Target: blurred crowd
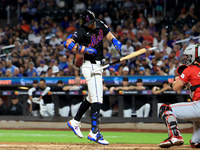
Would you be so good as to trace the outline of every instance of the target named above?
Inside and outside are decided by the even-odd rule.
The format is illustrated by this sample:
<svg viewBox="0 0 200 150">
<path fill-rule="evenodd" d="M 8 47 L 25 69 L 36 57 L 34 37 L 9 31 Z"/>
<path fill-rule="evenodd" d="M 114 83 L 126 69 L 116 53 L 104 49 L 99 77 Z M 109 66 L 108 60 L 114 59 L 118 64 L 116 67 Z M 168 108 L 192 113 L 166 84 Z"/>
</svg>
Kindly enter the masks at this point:
<svg viewBox="0 0 200 150">
<path fill-rule="evenodd" d="M 73 53 L 63 47 L 62 43 L 68 35 L 74 32 L 79 26 L 79 15 L 82 10 L 89 9 L 95 12 L 96 18 L 105 22 L 111 29 L 114 35 L 122 44 L 121 55 L 116 51 L 112 44 L 104 39 L 104 46 L 103 53 L 105 58 L 101 63 L 106 64 L 115 61 L 121 57 L 136 51 L 142 48 L 146 48 L 147 52 L 140 56 L 127 61 L 123 61 L 108 68 L 103 72 L 103 76 L 146 75 L 175 75 L 177 67 L 184 63 L 183 54 L 185 48 L 189 45 L 199 43 L 199 41 L 193 38 L 200 35 L 200 25 L 199 18 L 195 13 L 196 8 L 194 3 L 187 5 L 181 5 L 179 13 L 172 15 L 173 21 L 168 18 L 164 17 L 164 0 L 126 0 L 110 1 L 101 0 L 97 1 L 87 0 L 77 0 L 73 1 L 59 0 L 17 0 L 20 7 L 20 14 L 18 24 L 11 24 L 3 26 L 0 25 L 0 46 L 1 50 L 0 61 L 0 77 L 34 77 L 38 76 L 43 77 L 77 76 L 81 75 L 81 68 L 84 58 L 84 54 Z M 176 43 L 184 39 L 189 39 L 182 42 Z M 4 48 L 10 44 L 11 48 Z M 11 9 L 15 9 L 14 5 Z M 64 12 L 60 13 L 62 9 Z M 170 10 L 168 12 L 174 12 Z"/>
</svg>

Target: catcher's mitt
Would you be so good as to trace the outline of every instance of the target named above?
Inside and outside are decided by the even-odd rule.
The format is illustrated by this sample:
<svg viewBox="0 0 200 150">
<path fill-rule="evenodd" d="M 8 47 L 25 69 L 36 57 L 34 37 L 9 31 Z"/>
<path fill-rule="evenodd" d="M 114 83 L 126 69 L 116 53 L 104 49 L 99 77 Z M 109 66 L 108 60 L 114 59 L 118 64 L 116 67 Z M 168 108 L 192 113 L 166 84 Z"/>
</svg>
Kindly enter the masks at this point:
<svg viewBox="0 0 200 150">
<path fill-rule="evenodd" d="M 188 68 L 187 67 L 186 65 L 181 65 L 177 68 L 176 72 L 177 70 L 178 75 L 181 75 L 184 69 Z"/>
</svg>

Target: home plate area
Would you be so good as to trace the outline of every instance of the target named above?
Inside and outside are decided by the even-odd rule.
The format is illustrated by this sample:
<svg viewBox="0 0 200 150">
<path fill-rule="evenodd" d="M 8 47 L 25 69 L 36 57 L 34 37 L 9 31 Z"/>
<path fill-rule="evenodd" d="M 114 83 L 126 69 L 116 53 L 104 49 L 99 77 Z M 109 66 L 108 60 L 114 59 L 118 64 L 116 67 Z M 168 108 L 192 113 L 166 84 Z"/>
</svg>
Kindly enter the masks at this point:
<svg viewBox="0 0 200 150">
<path fill-rule="evenodd" d="M 0 149 L 3 150 L 44 150 L 158 150 L 163 148 L 159 148 L 158 144 L 116 144 L 102 145 L 94 143 L 95 144 L 84 144 L 58 143 L 31 143 L 13 142 L 0 142 Z M 168 149 L 173 150 L 184 150 L 193 149 L 188 145 L 184 145 L 180 146 L 174 146 Z"/>
</svg>

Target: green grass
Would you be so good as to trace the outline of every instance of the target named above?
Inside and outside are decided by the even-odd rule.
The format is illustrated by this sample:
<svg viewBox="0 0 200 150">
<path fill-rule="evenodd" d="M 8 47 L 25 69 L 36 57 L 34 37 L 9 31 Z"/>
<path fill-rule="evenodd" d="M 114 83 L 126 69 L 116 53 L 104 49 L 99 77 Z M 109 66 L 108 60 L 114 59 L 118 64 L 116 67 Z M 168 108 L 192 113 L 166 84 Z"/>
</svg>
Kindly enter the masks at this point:
<svg viewBox="0 0 200 150">
<path fill-rule="evenodd" d="M 89 132 L 83 131 L 85 132 L 82 132 L 84 136 L 82 139 L 78 138 L 72 131 L 61 131 L 31 130 L 0 130 L 0 141 L 3 142 L 41 142 L 62 143 L 91 143 L 87 138 L 87 136 Z M 118 143 L 137 144 L 158 144 L 164 140 L 168 137 L 167 133 L 149 133 L 129 132 L 102 132 L 103 136 L 107 140 L 112 144 L 113 143 Z M 186 144 L 188 145 L 190 140 L 192 136 L 192 134 L 182 134 Z"/>
</svg>

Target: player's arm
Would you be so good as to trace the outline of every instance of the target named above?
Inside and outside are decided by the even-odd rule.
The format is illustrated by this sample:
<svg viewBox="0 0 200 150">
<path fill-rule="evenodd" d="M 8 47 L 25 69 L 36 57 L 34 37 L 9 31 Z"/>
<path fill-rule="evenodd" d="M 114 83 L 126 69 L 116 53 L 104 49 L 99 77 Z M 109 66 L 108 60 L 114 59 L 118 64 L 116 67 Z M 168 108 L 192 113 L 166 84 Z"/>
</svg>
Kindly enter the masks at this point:
<svg viewBox="0 0 200 150">
<path fill-rule="evenodd" d="M 49 92 L 51 88 L 50 87 L 46 87 L 39 98 L 39 102 L 41 100 L 43 96 L 44 96 Z"/>
<path fill-rule="evenodd" d="M 108 88 L 104 86 L 103 89 L 105 91 L 109 90 L 108 89 Z"/>
<path fill-rule="evenodd" d="M 106 38 L 109 42 L 113 43 L 114 47 L 118 50 L 121 51 L 121 48 L 122 46 L 121 42 L 118 41 L 110 31 L 109 31 L 107 35 L 106 34 Z"/>
<path fill-rule="evenodd" d="M 147 89 L 143 86 L 137 86 L 136 85 L 135 90 L 144 90 Z"/>
<path fill-rule="evenodd" d="M 135 90 L 136 88 L 136 86 L 129 86 L 128 89 L 131 90 Z"/>
<path fill-rule="evenodd" d="M 119 90 L 129 90 L 129 87 L 120 87 Z"/>
<path fill-rule="evenodd" d="M 167 90 L 169 90 L 173 89 L 169 86 L 167 87 L 165 87 L 159 90 L 153 91 L 152 89 L 153 94 L 161 94 L 159 93 L 163 92 Z"/>
<path fill-rule="evenodd" d="M 115 87 L 110 87 L 110 89 L 109 90 L 111 94 L 113 94 Z"/>
<path fill-rule="evenodd" d="M 65 48 L 69 49 L 69 50 L 74 52 L 77 51 L 81 53 L 86 53 L 92 55 L 98 54 L 97 53 L 96 49 L 95 49 L 91 47 L 86 47 L 82 45 L 80 45 L 77 43 L 75 41 L 72 36 L 72 34 L 68 36 L 66 40 L 65 40 L 63 44 Z"/>
<path fill-rule="evenodd" d="M 71 87 L 72 86 L 65 86 L 61 89 L 64 91 L 68 91 Z"/>
<path fill-rule="evenodd" d="M 180 77 L 175 77 L 177 78 L 176 81 L 173 82 L 172 86 L 174 91 L 177 91 L 182 89 L 185 85 L 185 83 L 178 78 Z"/>
<path fill-rule="evenodd" d="M 32 102 L 32 95 L 35 90 L 36 92 L 36 88 L 34 87 L 30 88 L 28 91 L 29 98 Z"/>
</svg>

